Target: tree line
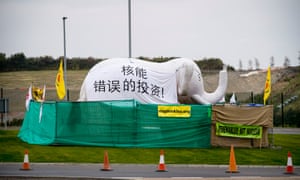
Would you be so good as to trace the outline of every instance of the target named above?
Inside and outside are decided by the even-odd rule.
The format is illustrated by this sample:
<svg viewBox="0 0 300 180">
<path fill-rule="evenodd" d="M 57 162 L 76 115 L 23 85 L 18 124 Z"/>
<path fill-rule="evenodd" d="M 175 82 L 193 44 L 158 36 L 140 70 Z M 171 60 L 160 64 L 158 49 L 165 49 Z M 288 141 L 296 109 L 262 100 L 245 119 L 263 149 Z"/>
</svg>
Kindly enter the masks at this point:
<svg viewBox="0 0 300 180">
<path fill-rule="evenodd" d="M 7 58 L 5 53 L 0 53 L 0 72 L 19 71 L 23 71 L 46 70 L 58 70 L 59 60 L 63 59 L 63 56 L 56 59 L 50 56 L 32 57 L 26 57 L 24 53 L 18 53 L 14 54 Z M 87 58 L 67 58 L 67 66 L 68 70 L 85 70 L 89 69 L 99 62 L 105 60 L 104 59 L 89 57 Z M 206 59 L 196 60 L 195 59 L 195 63 L 199 66 L 201 70 L 210 71 L 223 69 L 223 63 L 221 59 L 217 58 L 212 58 Z M 154 62 L 166 62 L 177 57 L 157 57 L 151 58 L 139 56 L 138 59 Z M 235 69 L 229 65 L 228 70 L 233 70 Z"/>
<path fill-rule="evenodd" d="M 22 53 L 18 53 L 14 54 L 9 57 L 6 57 L 5 53 L 0 53 L 0 71 L 2 72 L 15 71 L 22 71 L 43 70 L 58 70 L 59 60 L 63 59 L 63 57 L 60 57 L 56 59 L 50 56 L 34 57 L 27 57 Z M 68 69 L 73 70 L 77 70 L 88 69 L 103 59 L 99 59 L 88 57 L 90 58 L 75 58 L 67 59 L 67 65 Z"/>
</svg>

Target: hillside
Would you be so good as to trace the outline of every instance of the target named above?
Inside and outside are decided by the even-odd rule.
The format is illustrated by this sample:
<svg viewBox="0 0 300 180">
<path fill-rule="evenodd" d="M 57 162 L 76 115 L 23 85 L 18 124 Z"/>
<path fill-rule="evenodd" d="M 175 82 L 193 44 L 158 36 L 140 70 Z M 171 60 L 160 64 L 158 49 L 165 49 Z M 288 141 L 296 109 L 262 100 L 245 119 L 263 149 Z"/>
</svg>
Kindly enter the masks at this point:
<svg viewBox="0 0 300 180">
<path fill-rule="evenodd" d="M 259 71 L 228 71 L 228 77 L 229 81 L 228 82 L 227 93 L 235 93 L 240 94 L 238 93 L 252 92 L 255 94 L 259 94 L 263 93 L 266 77 L 266 70 L 261 70 Z M 288 68 L 274 68 L 271 70 L 272 88 L 272 94 L 274 95 L 283 91 L 286 91 L 285 88 L 289 89 L 290 81 L 300 75 L 300 67 L 290 67 Z M 217 87 L 218 81 L 218 72 L 212 73 L 203 73 L 205 84 L 205 88 L 209 91 L 213 91 Z M 295 85 L 298 83 L 294 84 Z"/>
</svg>

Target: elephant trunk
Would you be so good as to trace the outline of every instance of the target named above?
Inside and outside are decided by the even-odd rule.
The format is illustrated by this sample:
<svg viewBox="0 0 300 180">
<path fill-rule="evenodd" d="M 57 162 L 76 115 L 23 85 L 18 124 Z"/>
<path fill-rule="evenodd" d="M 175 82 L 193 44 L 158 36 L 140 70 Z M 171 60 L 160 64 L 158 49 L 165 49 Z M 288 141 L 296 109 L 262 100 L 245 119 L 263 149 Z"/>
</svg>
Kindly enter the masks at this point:
<svg viewBox="0 0 300 180">
<path fill-rule="evenodd" d="M 214 92 L 210 93 L 206 92 L 203 88 L 203 91 L 198 94 L 194 94 L 192 97 L 192 99 L 196 101 L 197 103 L 204 104 L 214 104 L 220 101 L 224 96 L 226 92 L 228 80 L 226 68 L 227 70 L 227 68 L 225 65 L 223 69 L 219 74 L 219 83 L 217 88 Z"/>
</svg>

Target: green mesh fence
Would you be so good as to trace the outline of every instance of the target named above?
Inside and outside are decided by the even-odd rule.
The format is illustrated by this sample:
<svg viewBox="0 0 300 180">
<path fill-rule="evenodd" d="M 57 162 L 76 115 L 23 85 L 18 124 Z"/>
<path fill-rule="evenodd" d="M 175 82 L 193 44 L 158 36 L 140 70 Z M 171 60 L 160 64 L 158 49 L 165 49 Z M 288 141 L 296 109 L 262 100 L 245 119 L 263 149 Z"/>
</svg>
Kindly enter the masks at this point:
<svg viewBox="0 0 300 180">
<path fill-rule="evenodd" d="M 203 148 L 210 147 L 211 119 L 211 106 L 201 105 L 191 105 L 191 116 L 188 118 L 158 117 L 158 105 L 152 104 L 142 104 L 132 100 L 126 100 L 122 101 L 92 102 L 44 102 L 43 104 L 36 102 L 31 102 L 29 111 L 26 112 L 23 124 L 20 130 L 18 137 L 27 143 L 34 144 L 48 145 L 52 144 L 75 145 L 102 146 L 119 147 L 180 147 Z"/>
</svg>

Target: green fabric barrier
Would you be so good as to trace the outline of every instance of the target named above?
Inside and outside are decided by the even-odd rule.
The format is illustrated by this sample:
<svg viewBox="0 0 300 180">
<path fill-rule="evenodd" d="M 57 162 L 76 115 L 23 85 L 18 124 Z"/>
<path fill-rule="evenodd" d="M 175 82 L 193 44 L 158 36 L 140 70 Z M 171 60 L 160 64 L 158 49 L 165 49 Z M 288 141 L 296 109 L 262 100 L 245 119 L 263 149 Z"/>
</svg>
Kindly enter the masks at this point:
<svg viewBox="0 0 300 180">
<path fill-rule="evenodd" d="M 19 132 L 18 137 L 22 140 L 28 143 L 32 144 L 36 144 L 45 145 L 52 144 L 54 141 L 56 136 L 55 132 L 56 114 L 56 103 L 54 102 L 46 102 L 42 104 L 41 103 L 33 102 L 32 100 L 29 107 L 29 111 L 26 111 L 22 126 Z M 40 120 L 40 112 L 42 109 L 42 116 Z"/>
<path fill-rule="evenodd" d="M 52 145 L 52 144 L 73 145 L 101 146 L 120 147 L 179 147 L 202 148 L 210 147 L 211 123 L 211 106 L 207 105 L 191 105 L 191 117 L 187 118 L 162 117 L 158 117 L 156 104 L 142 104 L 133 100 L 126 100 L 122 101 L 81 102 L 44 102 L 42 110 L 42 118 L 40 118 L 40 111 L 41 103 L 31 101 L 29 111 L 27 111 L 21 128 L 18 137 L 24 141 L 31 144 Z"/>
</svg>

